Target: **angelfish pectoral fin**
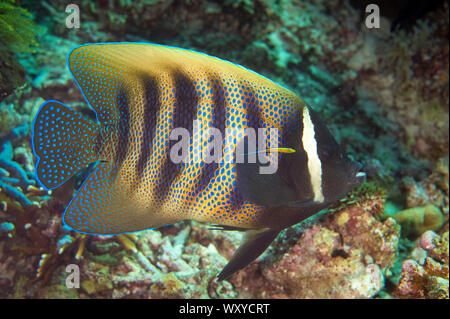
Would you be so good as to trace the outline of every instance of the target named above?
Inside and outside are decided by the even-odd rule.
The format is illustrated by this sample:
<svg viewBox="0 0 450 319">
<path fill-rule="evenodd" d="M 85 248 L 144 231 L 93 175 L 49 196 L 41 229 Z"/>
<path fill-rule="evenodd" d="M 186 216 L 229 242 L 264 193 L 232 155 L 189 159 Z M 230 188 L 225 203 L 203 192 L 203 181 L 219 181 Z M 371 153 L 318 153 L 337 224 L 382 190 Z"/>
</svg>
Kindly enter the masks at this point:
<svg viewBox="0 0 450 319">
<path fill-rule="evenodd" d="M 241 161 L 237 160 L 235 165 L 236 173 L 236 186 L 243 199 L 254 204 L 275 207 L 281 206 L 287 203 L 295 201 L 297 197 L 294 189 L 286 184 L 278 172 L 271 174 L 261 174 L 260 168 L 265 165 L 261 163 L 259 157 L 255 156 L 252 160 L 249 155 L 251 153 L 246 153 L 244 157 Z M 238 143 L 237 149 L 244 150 L 249 149 L 247 136 L 242 139 Z"/>
<path fill-rule="evenodd" d="M 279 232 L 279 230 L 269 230 L 266 229 L 262 230 L 251 230 L 246 232 L 243 242 L 231 259 L 218 276 L 218 280 L 223 280 L 229 278 L 233 274 L 239 270 L 244 268 L 262 254 L 271 243 L 275 239 Z"/>
</svg>

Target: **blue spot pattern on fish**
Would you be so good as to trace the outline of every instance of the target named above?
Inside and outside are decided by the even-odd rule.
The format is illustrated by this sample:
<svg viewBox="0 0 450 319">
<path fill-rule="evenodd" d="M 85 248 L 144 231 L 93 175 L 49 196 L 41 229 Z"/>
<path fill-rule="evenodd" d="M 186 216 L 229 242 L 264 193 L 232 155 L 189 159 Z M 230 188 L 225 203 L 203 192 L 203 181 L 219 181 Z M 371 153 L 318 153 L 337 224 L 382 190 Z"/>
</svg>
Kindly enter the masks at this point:
<svg viewBox="0 0 450 319">
<path fill-rule="evenodd" d="M 218 278 L 224 279 L 253 260 L 263 252 L 281 230 L 310 216 L 343 196 L 360 182 L 357 173 L 359 167 L 345 156 L 324 124 L 313 110 L 291 91 L 256 73 L 236 64 L 200 53 L 173 47 L 139 43 L 102 43 L 78 46 L 69 53 L 68 65 L 87 102 L 96 113 L 97 123 L 92 123 L 58 101 L 49 101 L 41 107 L 33 124 L 33 150 L 37 158 L 36 175 L 39 182 L 48 189 L 56 188 L 90 163 L 97 162 L 95 167 L 65 211 L 64 222 L 70 227 L 80 232 L 91 234 L 113 235 L 157 227 L 187 219 L 217 224 L 224 229 L 249 230 L 243 244 Z M 279 133 L 277 141 L 268 140 L 262 149 L 290 148 L 285 154 L 275 152 L 266 154 L 273 161 L 276 155 L 279 160 L 278 169 L 274 174 L 260 174 L 258 170 L 261 163 L 235 163 L 234 156 L 239 146 L 249 146 L 245 129 L 276 129 Z M 177 128 L 183 128 L 190 132 L 219 128 L 222 138 L 221 161 L 209 163 L 200 160 L 211 139 L 201 140 L 194 134 L 189 143 L 189 160 L 178 163 L 173 162 L 169 155 L 175 143 L 169 136 Z M 236 129 L 238 134 L 227 134 Z"/>
</svg>

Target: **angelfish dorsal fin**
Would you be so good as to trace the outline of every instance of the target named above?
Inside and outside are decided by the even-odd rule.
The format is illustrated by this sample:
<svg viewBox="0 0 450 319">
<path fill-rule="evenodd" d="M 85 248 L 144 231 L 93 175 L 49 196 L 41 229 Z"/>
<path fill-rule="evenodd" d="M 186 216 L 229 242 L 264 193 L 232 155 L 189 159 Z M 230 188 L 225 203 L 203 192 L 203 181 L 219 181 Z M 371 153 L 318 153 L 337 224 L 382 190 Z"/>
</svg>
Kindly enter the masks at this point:
<svg viewBox="0 0 450 319">
<path fill-rule="evenodd" d="M 262 230 L 250 230 L 246 232 L 245 236 L 241 245 L 235 253 L 231 259 L 218 276 L 218 280 L 223 280 L 229 278 L 233 274 L 239 270 L 244 268 L 262 254 L 265 250 L 272 242 L 275 239 L 280 230 L 264 229 Z"/>
</svg>

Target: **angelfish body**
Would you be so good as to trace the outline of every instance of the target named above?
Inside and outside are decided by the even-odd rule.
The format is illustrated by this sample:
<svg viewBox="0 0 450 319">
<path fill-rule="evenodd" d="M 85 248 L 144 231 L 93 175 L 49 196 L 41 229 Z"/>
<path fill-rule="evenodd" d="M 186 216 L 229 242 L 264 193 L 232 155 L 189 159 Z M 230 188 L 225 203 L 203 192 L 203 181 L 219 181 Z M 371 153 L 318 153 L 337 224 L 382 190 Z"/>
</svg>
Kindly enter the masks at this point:
<svg viewBox="0 0 450 319">
<path fill-rule="evenodd" d="M 222 280 L 245 266 L 261 254 L 281 230 L 310 216 L 340 198 L 361 182 L 358 166 L 344 155 L 325 125 L 305 103 L 291 91 L 241 66 L 197 52 L 165 46 L 137 43 L 106 43 L 83 45 L 72 50 L 68 57 L 69 68 L 89 104 L 96 113 L 97 123 L 90 122 L 60 102 L 48 101 L 42 105 L 34 121 L 32 142 L 33 151 L 37 158 L 36 177 L 46 189 L 56 188 L 90 163 L 96 162 L 95 167 L 64 212 L 64 223 L 77 231 L 90 234 L 112 235 L 158 227 L 188 219 L 220 225 L 224 229 L 248 230 L 244 242 L 218 277 Z M 231 160 L 239 143 L 247 143 L 247 138 L 240 136 L 226 140 L 227 129 L 275 128 L 279 131 L 278 168 L 275 174 L 259 174 L 260 163 L 235 163 Z M 223 135 L 222 161 L 207 163 L 197 160 L 205 146 L 193 137 L 190 141 L 190 161 L 174 163 L 170 156 L 171 149 L 176 142 L 169 137 L 174 129 L 183 128 L 192 133 L 195 121 L 203 128 L 217 127 Z"/>
</svg>

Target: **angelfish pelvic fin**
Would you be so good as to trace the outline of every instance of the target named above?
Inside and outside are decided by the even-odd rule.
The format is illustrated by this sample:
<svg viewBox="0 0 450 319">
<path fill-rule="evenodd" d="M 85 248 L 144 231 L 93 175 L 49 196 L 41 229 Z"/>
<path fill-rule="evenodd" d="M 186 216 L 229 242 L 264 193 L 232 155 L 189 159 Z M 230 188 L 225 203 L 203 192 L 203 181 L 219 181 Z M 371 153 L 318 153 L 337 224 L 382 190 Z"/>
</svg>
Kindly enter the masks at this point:
<svg viewBox="0 0 450 319">
<path fill-rule="evenodd" d="M 260 230 L 251 230 L 247 231 L 244 237 L 241 246 L 237 250 L 231 259 L 218 276 L 218 280 L 223 280 L 229 278 L 233 274 L 239 270 L 243 269 L 245 267 L 261 255 L 277 236 L 280 230 L 265 229 Z"/>
</svg>

